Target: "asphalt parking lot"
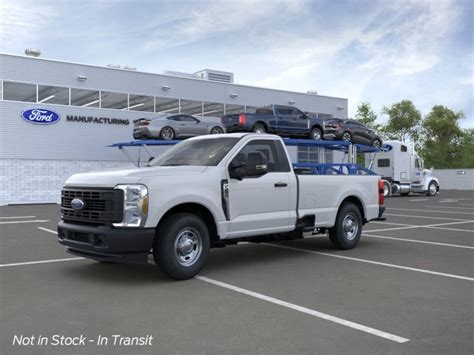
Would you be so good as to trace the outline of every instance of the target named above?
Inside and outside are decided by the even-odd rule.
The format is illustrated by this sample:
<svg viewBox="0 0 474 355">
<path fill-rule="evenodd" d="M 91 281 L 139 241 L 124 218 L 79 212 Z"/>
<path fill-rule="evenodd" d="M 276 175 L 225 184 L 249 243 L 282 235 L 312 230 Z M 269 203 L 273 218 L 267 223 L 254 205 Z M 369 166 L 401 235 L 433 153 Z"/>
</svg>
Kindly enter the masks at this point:
<svg viewBox="0 0 474 355">
<path fill-rule="evenodd" d="M 5 206 L 0 208 L 1 354 L 123 354 L 127 353 L 168 354 L 408 354 L 474 354 L 474 312 L 474 191 L 443 191 L 436 197 L 417 196 L 393 197 L 386 200 L 386 221 L 367 224 L 358 248 L 347 251 L 335 250 L 324 235 L 296 241 L 267 244 L 245 244 L 212 250 L 209 262 L 198 278 L 179 283 L 165 278 L 153 264 L 143 265 L 103 264 L 66 254 L 54 235 L 59 213 L 58 205 Z M 154 336 L 151 345 L 113 345 L 113 335 L 132 337 Z M 85 345 L 51 345 L 53 335 L 86 336 Z M 37 337 L 32 345 L 13 345 L 14 336 Z M 48 346 L 35 344 L 40 336 L 49 340 Z M 98 336 L 108 339 L 108 344 L 98 345 Z"/>
</svg>

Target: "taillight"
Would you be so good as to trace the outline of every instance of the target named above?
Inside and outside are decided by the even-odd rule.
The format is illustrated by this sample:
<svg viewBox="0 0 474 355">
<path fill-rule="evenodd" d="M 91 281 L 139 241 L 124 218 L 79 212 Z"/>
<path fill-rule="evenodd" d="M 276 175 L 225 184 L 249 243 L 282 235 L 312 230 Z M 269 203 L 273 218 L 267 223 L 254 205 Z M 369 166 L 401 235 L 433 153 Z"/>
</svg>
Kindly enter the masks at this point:
<svg viewBox="0 0 474 355">
<path fill-rule="evenodd" d="M 242 112 L 239 116 L 239 124 L 240 126 L 244 126 L 245 124 L 245 114 L 243 113 Z"/>
<path fill-rule="evenodd" d="M 384 203 L 384 184 L 383 180 L 379 180 L 378 183 L 378 187 L 379 205 L 383 205 Z"/>
</svg>

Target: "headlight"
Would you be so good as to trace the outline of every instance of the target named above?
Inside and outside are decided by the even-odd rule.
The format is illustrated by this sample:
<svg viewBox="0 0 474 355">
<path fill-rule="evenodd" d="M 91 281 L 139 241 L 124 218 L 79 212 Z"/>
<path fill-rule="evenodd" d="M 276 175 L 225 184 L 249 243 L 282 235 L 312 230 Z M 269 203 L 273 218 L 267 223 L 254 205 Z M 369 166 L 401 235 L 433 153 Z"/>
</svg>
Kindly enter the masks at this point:
<svg viewBox="0 0 474 355">
<path fill-rule="evenodd" d="M 148 210 L 148 191 L 146 186 L 142 185 L 117 185 L 114 189 L 121 189 L 124 193 L 123 218 L 122 222 L 112 224 L 116 227 L 143 227 L 147 218 Z"/>
</svg>

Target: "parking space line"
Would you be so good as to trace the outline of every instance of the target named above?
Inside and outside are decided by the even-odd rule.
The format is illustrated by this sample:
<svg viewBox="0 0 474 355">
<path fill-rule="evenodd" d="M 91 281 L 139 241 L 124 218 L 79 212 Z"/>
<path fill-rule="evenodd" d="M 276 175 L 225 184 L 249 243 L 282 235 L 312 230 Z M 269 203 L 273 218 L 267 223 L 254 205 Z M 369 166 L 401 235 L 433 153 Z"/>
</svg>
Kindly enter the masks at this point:
<svg viewBox="0 0 474 355">
<path fill-rule="evenodd" d="M 474 220 L 463 219 L 453 218 L 449 217 L 449 218 L 434 216 L 426 216 L 410 215 L 394 214 L 384 213 L 384 216 L 388 216 L 405 217 L 413 218 L 428 219 L 447 220 L 457 221 L 461 221 L 474 222 Z"/>
<path fill-rule="evenodd" d="M 12 216 L 10 217 L 0 217 L 0 221 L 2 219 L 21 219 L 36 218 L 36 216 Z"/>
<path fill-rule="evenodd" d="M 400 210 L 405 211 L 424 212 L 440 213 L 449 214 L 457 214 L 474 215 L 474 212 L 466 212 L 448 211 L 429 210 L 425 209 L 416 209 L 398 208 L 394 208 L 390 207 L 392 208 L 387 208 L 387 210 Z"/>
<path fill-rule="evenodd" d="M 474 206 L 474 204 L 460 204 L 458 205 L 467 206 Z"/>
<path fill-rule="evenodd" d="M 426 201 L 430 199 L 411 199 L 408 201 L 415 202 L 422 201 Z"/>
<path fill-rule="evenodd" d="M 28 265 L 41 264 L 52 263 L 70 261 L 82 260 L 85 258 L 80 257 L 76 257 L 74 258 L 54 259 L 48 260 L 34 261 L 28 262 L 24 262 L 5 264 L 0 264 L 0 268 L 6 267 L 21 266 Z"/>
<path fill-rule="evenodd" d="M 426 207 L 430 207 L 439 208 L 439 207 L 451 209 L 460 209 L 464 210 L 469 209 L 474 209 L 474 207 L 461 207 L 445 206 L 428 205 L 423 206 Z"/>
<path fill-rule="evenodd" d="M 437 224 L 421 225 L 406 225 L 401 227 L 387 228 L 382 229 L 366 230 L 365 233 L 372 232 L 388 231 L 401 230 L 410 229 L 423 228 L 436 229 L 441 230 L 458 231 L 462 232 L 473 233 L 473 231 L 471 230 L 459 229 L 451 228 L 447 228 L 444 226 L 460 224 L 473 223 L 474 221 L 472 220 L 462 220 L 462 221 L 442 223 Z M 378 222 L 374 221 L 370 223 L 387 223 L 385 222 Z"/>
<path fill-rule="evenodd" d="M 365 231 L 362 235 L 366 237 L 369 237 L 383 239 L 395 240 L 400 241 L 418 243 L 436 245 L 440 246 L 453 247 L 468 249 L 474 249 L 474 246 L 469 246 L 453 244 L 444 243 L 421 240 L 418 240 L 392 237 L 375 235 L 366 234 Z"/>
<path fill-rule="evenodd" d="M 372 224 L 379 224 L 388 225 L 405 226 L 412 226 L 414 225 L 406 224 L 397 223 L 389 222 L 373 221 L 369 222 Z"/>
<path fill-rule="evenodd" d="M 57 235 L 57 231 L 42 227 L 36 227 L 39 229 L 53 234 Z"/>
<path fill-rule="evenodd" d="M 272 297 L 246 289 L 242 288 L 210 278 L 198 275 L 194 277 L 201 281 L 208 283 L 249 296 L 284 307 L 309 315 L 336 323 L 342 325 L 386 339 L 399 343 L 404 343 L 409 341 L 409 339 L 405 338 L 389 333 L 373 328 L 337 317 L 321 312 Z"/>
<path fill-rule="evenodd" d="M 266 243 L 260 243 L 266 246 L 269 246 L 277 248 L 285 249 L 313 254 L 343 259 L 353 261 L 383 266 L 399 269 L 418 272 L 423 273 L 451 278 L 469 281 L 474 281 L 474 278 L 458 275 L 439 272 L 411 267 L 400 265 L 392 264 L 365 259 L 358 258 L 335 254 L 327 253 L 304 249 L 281 245 Z"/>
<path fill-rule="evenodd" d="M 32 220 L 28 221 L 1 221 L 0 224 L 15 224 L 32 223 L 43 223 L 51 221 L 49 220 Z"/>
</svg>

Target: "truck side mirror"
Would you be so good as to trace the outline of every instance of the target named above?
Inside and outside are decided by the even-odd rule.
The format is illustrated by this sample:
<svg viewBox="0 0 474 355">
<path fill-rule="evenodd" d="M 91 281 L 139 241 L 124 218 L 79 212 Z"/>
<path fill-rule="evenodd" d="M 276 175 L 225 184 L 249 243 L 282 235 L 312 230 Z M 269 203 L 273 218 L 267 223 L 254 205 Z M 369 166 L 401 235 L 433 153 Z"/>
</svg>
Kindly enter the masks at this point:
<svg viewBox="0 0 474 355">
<path fill-rule="evenodd" d="M 234 159 L 229 166 L 229 176 L 234 179 L 241 180 L 245 177 L 247 168 L 247 164 L 246 163 L 235 161 Z"/>
</svg>

